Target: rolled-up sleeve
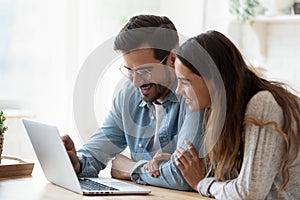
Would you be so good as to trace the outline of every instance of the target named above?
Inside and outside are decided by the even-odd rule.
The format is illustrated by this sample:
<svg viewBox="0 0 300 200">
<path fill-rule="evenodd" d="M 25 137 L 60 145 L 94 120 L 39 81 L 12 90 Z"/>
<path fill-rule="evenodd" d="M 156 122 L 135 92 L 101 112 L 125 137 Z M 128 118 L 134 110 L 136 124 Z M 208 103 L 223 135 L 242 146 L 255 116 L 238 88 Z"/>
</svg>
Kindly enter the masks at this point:
<svg viewBox="0 0 300 200">
<path fill-rule="evenodd" d="M 131 176 L 132 180 L 138 183 L 143 184 L 147 184 L 162 187 L 174 189 L 178 190 L 191 191 L 193 190 L 185 180 L 182 175 L 180 171 L 177 167 L 175 161 L 176 158 L 174 153 L 173 153 L 170 160 L 168 161 L 161 162 L 159 166 L 160 176 L 156 178 L 152 177 L 149 172 L 145 168 L 147 161 L 141 161 L 137 163 L 131 172 Z M 177 147 L 181 146 L 186 149 L 184 145 L 184 140 L 189 140 L 197 150 L 201 149 L 203 143 L 202 122 L 203 116 L 203 112 L 189 113 L 185 119 L 179 134 L 177 137 Z"/>
<path fill-rule="evenodd" d="M 155 178 L 151 176 L 149 172 L 145 169 L 146 163 L 149 161 L 139 161 L 133 168 L 131 172 L 131 179 L 136 182 L 140 184 L 147 184 L 162 187 L 174 189 L 179 190 L 191 191 L 193 190 L 184 179 L 181 174 L 180 170 L 177 167 L 174 161 L 174 156 L 173 154 L 170 160 L 166 162 L 162 162 L 159 167 L 160 175 L 159 177 Z"/>
</svg>

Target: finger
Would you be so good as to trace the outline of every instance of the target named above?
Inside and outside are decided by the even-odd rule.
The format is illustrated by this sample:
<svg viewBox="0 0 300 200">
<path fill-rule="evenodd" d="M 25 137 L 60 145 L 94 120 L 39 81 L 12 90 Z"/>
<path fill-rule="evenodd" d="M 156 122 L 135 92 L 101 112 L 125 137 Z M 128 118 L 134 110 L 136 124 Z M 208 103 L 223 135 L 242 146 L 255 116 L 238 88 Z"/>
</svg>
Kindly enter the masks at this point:
<svg viewBox="0 0 300 200">
<path fill-rule="evenodd" d="M 150 172 L 150 175 L 155 178 L 159 177 L 160 176 L 160 172 L 157 170 L 155 171 Z"/>
<path fill-rule="evenodd" d="M 66 135 L 61 136 L 62 141 L 65 143 L 69 143 L 71 140 L 70 136 L 68 134 L 64 134 Z"/>
<path fill-rule="evenodd" d="M 69 135 L 64 135 L 62 136 L 61 137 L 62 141 L 63 141 L 64 145 L 68 151 L 69 150 L 75 149 L 74 143 L 73 142 Z"/>
<path fill-rule="evenodd" d="M 73 151 L 67 151 L 69 157 L 74 168 L 77 173 L 79 172 L 81 167 L 80 164 L 79 160 L 76 154 L 75 155 Z"/>
<path fill-rule="evenodd" d="M 152 165 L 149 165 L 148 171 L 152 173 L 153 173 Z"/>
<path fill-rule="evenodd" d="M 69 135 L 65 134 L 66 135 L 62 135 L 61 138 L 64 142 L 66 140 L 69 138 Z"/>
<path fill-rule="evenodd" d="M 192 157 L 198 157 L 198 154 L 196 150 L 190 142 L 186 140 L 185 143 L 185 144 L 189 150 L 191 154 Z"/>
<path fill-rule="evenodd" d="M 156 176 L 154 172 L 150 172 L 150 175 L 155 178 L 156 178 Z"/>
<path fill-rule="evenodd" d="M 67 151 L 69 157 L 72 163 L 77 161 L 77 157 L 78 158 L 76 154 L 75 155 L 73 151 Z"/>
<path fill-rule="evenodd" d="M 154 173 L 155 178 L 159 177 L 160 175 L 159 169 L 158 171 L 157 169 Z"/>
<path fill-rule="evenodd" d="M 159 169 L 158 164 L 154 164 L 152 167 L 152 171 L 158 171 Z"/>
<path fill-rule="evenodd" d="M 152 162 L 149 166 L 149 171 L 152 173 L 154 173 L 155 169 L 154 164 Z"/>
<path fill-rule="evenodd" d="M 181 155 L 185 150 L 181 147 L 179 147 L 175 150 L 178 151 Z"/>
<path fill-rule="evenodd" d="M 185 151 L 184 150 L 180 150 L 179 148 L 175 150 L 176 155 L 178 160 L 180 161 L 182 165 L 186 166 L 187 164 L 187 160 L 185 155 Z"/>
<path fill-rule="evenodd" d="M 175 161 L 176 165 L 182 173 L 183 169 L 184 171 L 184 167 L 180 161 L 181 160 L 176 159 Z"/>
<path fill-rule="evenodd" d="M 181 157 L 183 157 L 187 159 L 189 159 L 191 156 L 189 152 L 180 147 L 176 149 L 179 151 L 177 152 L 180 152 Z"/>
</svg>

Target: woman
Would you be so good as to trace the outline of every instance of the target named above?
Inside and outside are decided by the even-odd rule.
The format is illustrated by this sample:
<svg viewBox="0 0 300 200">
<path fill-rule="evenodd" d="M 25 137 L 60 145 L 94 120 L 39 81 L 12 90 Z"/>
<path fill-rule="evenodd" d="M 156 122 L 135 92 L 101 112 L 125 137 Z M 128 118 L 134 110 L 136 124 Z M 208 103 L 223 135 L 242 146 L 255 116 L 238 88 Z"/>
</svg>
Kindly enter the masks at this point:
<svg viewBox="0 0 300 200">
<path fill-rule="evenodd" d="M 240 52 L 230 40 L 220 33 L 215 31 L 210 31 L 190 39 L 180 46 L 175 64 L 176 75 L 179 81 L 177 92 L 183 95 L 191 111 L 196 111 L 200 109 L 205 109 L 205 120 L 203 125 L 205 129 L 204 152 L 203 158 L 199 158 L 198 154 L 188 141 L 186 142 L 187 152 L 182 147 L 176 150 L 177 159 L 176 164 L 187 182 L 202 195 L 214 197 L 218 199 L 300 199 L 300 158 L 299 153 L 300 131 L 300 113 L 299 98 L 287 90 L 282 83 L 268 81 L 256 75 L 246 64 Z M 221 85 L 219 80 L 224 81 Z"/>
</svg>

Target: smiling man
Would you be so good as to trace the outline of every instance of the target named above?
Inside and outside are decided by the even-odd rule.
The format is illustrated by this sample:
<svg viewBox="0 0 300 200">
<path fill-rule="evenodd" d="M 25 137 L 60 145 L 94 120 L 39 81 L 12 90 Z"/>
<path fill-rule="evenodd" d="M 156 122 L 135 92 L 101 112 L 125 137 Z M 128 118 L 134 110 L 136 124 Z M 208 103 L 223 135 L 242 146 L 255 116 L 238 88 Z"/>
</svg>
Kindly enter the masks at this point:
<svg viewBox="0 0 300 200">
<path fill-rule="evenodd" d="M 202 119 L 202 112 L 191 113 L 180 96 L 176 95 L 175 90 L 177 86 L 177 82 L 174 70 L 175 55 L 174 50 L 178 45 L 178 35 L 174 24 L 166 17 L 150 15 L 139 15 L 131 18 L 116 37 L 114 45 L 115 50 L 122 53 L 125 62 L 120 68 L 121 73 L 129 80 L 113 101 L 113 105 L 103 124 L 99 129 L 82 148 L 76 151 L 73 142 L 68 135 L 62 137 L 75 170 L 79 176 L 90 177 L 97 177 L 100 170 L 105 168 L 109 160 L 114 158 L 111 175 L 117 178 L 130 179 L 142 184 L 148 184 L 180 190 L 193 190 L 182 177 L 175 164 L 173 155 L 170 160 L 161 162 L 159 166 L 159 176 L 154 178 L 144 167 L 159 150 L 172 155 L 177 147 L 182 144 L 185 139 L 190 140 L 198 150 L 202 144 L 199 136 L 201 131 L 200 123 Z M 131 154 L 131 159 L 118 155 L 128 146 Z M 194 131 L 182 132 L 185 128 L 195 126 Z"/>
<path fill-rule="evenodd" d="M 149 48 L 140 48 L 142 49 L 135 50 L 124 55 L 125 65 L 120 68 L 121 72 L 133 83 L 133 86 L 139 89 L 142 99 L 147 102 L 154 102 L 157 104 L 161 104 L 163 100 L 170 91 L 169 88 L 175 83 L 176 79 L 173 73 L 169 71 L 166 73 L 162 68 L 168 68 L 163 64 L 174 63 L 174 53 L 167 54 L 160 62 L 160 58 L 155 58 L 154 50 Z"/>
</svg>

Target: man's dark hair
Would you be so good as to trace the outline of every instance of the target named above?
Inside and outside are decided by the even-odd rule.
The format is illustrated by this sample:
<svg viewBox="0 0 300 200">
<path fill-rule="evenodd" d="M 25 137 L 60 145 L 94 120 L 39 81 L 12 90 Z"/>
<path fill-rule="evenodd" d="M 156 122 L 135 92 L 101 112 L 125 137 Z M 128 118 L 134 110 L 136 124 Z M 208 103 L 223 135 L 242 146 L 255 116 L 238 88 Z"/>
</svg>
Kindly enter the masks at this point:
<svg viewBox="0 0 300 200">
<path fill-rule="evenodd" d="M 162 60 L 165 56 L 169 54 L 171 50 L 178 47 L 179 40 L 176 28 L 172 22 L 169 18 L 164 16 L 146 15 L 138 15 L 131 18 L 128 23 L 124 26 L 116 37 L 114 43 L 114 49 L 122 52 L 123 53 L 128 53 L 139 48 L 143 47 L 144 44 L 154 49 L 154 55 L 156 59 Z"/>
</svg>

